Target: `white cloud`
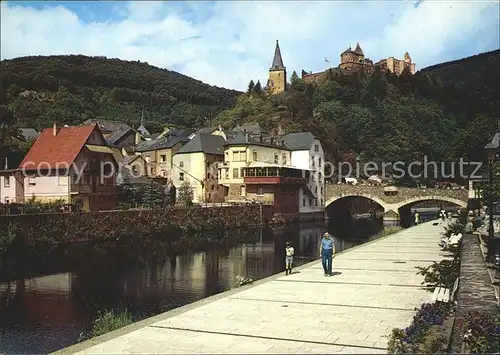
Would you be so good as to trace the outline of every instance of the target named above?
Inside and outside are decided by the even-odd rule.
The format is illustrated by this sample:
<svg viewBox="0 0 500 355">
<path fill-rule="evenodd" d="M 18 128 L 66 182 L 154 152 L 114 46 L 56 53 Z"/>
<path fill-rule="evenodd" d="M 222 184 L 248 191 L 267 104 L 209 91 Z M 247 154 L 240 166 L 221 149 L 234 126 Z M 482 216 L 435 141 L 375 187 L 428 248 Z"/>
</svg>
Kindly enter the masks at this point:
<svg viewBox="0 0 500 355">
<path fill-rule="evenodd" d="M 238 2 L 223 1 L 216 3 L 141 2 L 124 4 L 117 9 L 122 19 L 111 18 L 104 22 L 85 22 L 74 12 L 61 6 L 37 9 L 1 2 L 1 59 L 30 55 L 75 54 L 102 55 L 124 59 L 146 61 L 153 65 L 176 70 L 210 84 L 243 90 L 250 79 L 259 79 L 265 83 L 274 50 L 275 40 L 279 39 L 284 61 L 290 73 L 295 69 L 300 76 L 301 69 L 316 71 L 326 68 L 325 57 L 334 65 L 338 63 L 340 52 L 359 41 L 368 57 L 375 61 L 388 56 L 402 57 L 407 50 L 419 68 L 499 47 L 499 19 L 497 2 L 450 2 L 424 1 L 416 9 L 411 2 L 376 1 L 356 2 L 319 1 L 295 2 Z M 89 19 L 88 10 L 99 11 L 99 3 L 88 3 L 81 13 Z"/>
</svg>

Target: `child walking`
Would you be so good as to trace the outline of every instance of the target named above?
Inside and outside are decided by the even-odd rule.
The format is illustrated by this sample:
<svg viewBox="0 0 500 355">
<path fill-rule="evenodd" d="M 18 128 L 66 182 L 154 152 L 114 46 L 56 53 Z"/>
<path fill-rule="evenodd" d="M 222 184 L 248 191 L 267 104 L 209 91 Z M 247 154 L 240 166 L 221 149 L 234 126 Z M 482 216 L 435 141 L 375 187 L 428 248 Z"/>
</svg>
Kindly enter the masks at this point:
<svg viewBox="0 0 500 355">
<path fill-rule="evenodd" d="M 288 275 L 292 273 L 293 262 L 294 250 L 293 246 L 291 246 L 290 242 L 287 241 L 285 250 L 286 250 L 285 264 L 286 268 L 286 275 Z"/>
</svg>

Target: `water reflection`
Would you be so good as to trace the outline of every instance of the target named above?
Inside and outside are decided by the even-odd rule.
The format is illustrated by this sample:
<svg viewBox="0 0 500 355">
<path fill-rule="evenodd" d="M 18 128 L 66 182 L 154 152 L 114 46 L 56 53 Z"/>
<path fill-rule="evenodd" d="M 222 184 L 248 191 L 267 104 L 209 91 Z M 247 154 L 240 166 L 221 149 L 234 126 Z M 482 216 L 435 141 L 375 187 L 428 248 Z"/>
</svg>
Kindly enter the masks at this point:
<svg viewBox="0 0 500 355">
<path fill-rule="evenodd" d="M 258 280 L 284 270 L 285 241 L 289 240 L 295 245 L 297 265 L 303 264 L 318 257 L 320 235 L 327 227 L 320 225 L 298 227 L 294 226 L 278 231 L 257 231 L 253 234 L 249 233 L 239 245 L 232 247 L 212 247 L 203 252 L 172 254 L 167 257 L 139 261 L 125 257 L 122 251 L 105 255 L 106 263 L 100 259 L 92 260 L 87 257 L 71 261 L 66 268 L 66 272 L 0 283 L 0 353 L 45 353 L 54 351 L 77 342 L 79 338 L 89 332 L 97 312 L 104 309 L 129 309 L 136 320 L 172 309 L 229 289 L 234 286 L 237 274 Z M 337 250 L 343 250 L 367 240 L 368 235 L 363 239 L 354 240 L 338 233 L 330 226 L 329 230 L 333 233 Z"/>
</svg>

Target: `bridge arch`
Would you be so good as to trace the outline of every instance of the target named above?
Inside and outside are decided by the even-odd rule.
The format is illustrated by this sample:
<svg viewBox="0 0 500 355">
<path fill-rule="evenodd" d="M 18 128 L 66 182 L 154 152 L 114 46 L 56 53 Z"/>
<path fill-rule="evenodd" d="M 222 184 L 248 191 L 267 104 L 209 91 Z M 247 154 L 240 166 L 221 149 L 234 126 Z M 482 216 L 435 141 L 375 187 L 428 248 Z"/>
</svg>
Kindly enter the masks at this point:
<svg viewBox="0 0 500 355">
<path fill-rule="evenodd" d="M 388 211 L 390 208 L 390 204 L 388 204 L 379 198 L 375 196 L 369 194 L 351 193 L 353 194 L 346 193 L 348 194 L 337 195 L 339 196 L 333 196 L 328 199 L 325 204 L 325 209 L 326 209 L 332 204 L 335 202 L 344 198 L 351 197 L 360 197 L 368 199 L 373 201 L 380 205 L 383 208 L 384 212 Z"/>
<path fill-rule="evenodd" d="M 437 201 L 449 202 L 457 205 L 463 208 L 467 208 L 467 201 L 465 201 L 451 197 L 435 195 L 431 195 L 427 196 L 423 196 L 411 198 L 397 204 L 397 208 L 398 210 L 412 203 L 419 202 L 434 200 Z"/>
</svg>

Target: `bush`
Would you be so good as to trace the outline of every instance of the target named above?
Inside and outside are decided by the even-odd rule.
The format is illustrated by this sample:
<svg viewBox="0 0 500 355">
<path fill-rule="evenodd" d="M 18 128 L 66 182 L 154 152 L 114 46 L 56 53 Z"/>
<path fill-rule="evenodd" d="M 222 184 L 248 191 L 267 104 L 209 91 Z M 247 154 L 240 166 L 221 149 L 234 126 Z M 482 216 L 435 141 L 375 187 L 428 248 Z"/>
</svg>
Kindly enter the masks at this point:
<svg viewBox="0 0 500 355">
<path fill-rule="evenodd" d="M 446 305 L 432 304 L 423 304 L 414 317 L 410 326 L 403 330 L 397 328 L 393 329 L 388 342 L 388 353 L 394 354 L 411 353 L 433 353 L 441 351 L 446 347 L 446 337 L 442 326 L 446 317 L 447 309 Z"/>
<path fill-rule="evenodd" d="M 382 237 L 387 236 L 391 234 L 393 234 L 402 230 L 403 230 L 403 227 L 399 226 L 388 226 L 383 229 L 380 235 Z"/>
<path fill-rule="evenodd" d="M 471 353 L 476 353 L 480 354 L 489 353 L 500 353 L 500 317 L 496 314 L 489 314 L 482 312 L 468 312 L 464 318 L 464 324 L 462 334 L 464 340 L 468 346 Z"/>
<path fill-rule="evenodd" d="M 107 310 L 99 313 L 98 317 L 94 320 L 91 335 L 95 337 L 109 332 L 123 327 L 132 323 L 133 321 L 132 315 L 127 310 L 120 312 L 116 312 L 112 310 Z"/>
</svg>

